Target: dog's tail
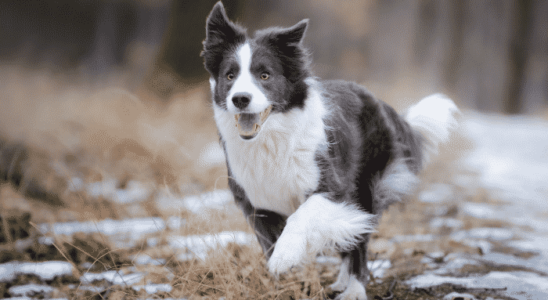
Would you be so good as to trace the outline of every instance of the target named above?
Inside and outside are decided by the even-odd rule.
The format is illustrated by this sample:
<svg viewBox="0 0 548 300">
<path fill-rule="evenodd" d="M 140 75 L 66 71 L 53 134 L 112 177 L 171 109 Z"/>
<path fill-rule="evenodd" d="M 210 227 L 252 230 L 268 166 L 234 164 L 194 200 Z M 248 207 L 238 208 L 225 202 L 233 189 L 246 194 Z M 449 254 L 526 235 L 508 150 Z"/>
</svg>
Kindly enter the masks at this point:
<svg viewBox="0 0 548 300">
<path fill-rule="evenodd" d="M 433 94 L 423 99 L 416 104 L 410 107 L 404 117 L 405 119 L 413 129 L 421 134 L 423 147 L 422 165 L 426 165 L 431 157 L 436 154 L 440 143 L 446 142 L 449 138 L 450 134 L 458 125 L 456 117 L 460 112 L 454 102 L 446 96 L 442 94 Z"/>
</svg>

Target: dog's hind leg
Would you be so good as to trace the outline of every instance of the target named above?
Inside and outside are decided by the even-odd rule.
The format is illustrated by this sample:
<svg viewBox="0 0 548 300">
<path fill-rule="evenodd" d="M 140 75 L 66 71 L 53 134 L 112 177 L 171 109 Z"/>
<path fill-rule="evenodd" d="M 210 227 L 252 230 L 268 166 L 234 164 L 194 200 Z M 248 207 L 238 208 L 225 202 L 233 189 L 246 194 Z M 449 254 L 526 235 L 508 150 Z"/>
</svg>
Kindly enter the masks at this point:
<svg viewBox="0 0 548 300">
<path fill-rule="evenodd" d="M 369 281 L 369 270 L 367 266 L 367 247 L 370 235 L 371 234 L 365 234 L 363 240 L 357 244 L 353 250 L 341 253 L 343 261 L 337 281 L 330 288 L 334 291 L 344 291 L 335 298 L 337 300 L 367 300 L 366 289 L 367 284 Z M 343 287 L 345 279 L 347 284 Z"/>
<path fill-rule="evenodd" d="M 334 292 L 341 292 L 345 290 L 348 285 L 349 280 L 350 278 L 350 274 L 349 263 L 350 259 L 348 255 L 347 255 L 343 257 L 342 258 L 342 262 L 340 266 L 340 269 L 336 282 L 335 282 L 329 286 L 329 289 Z"/>
</svg>

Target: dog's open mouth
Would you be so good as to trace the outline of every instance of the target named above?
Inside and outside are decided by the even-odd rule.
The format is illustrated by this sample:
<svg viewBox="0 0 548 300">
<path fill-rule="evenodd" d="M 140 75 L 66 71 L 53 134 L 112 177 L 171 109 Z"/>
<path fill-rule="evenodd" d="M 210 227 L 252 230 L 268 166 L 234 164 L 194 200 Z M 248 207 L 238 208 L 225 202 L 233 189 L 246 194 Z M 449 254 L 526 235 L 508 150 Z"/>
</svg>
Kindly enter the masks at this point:
<svg viewBox="0 0 548 300">
<path fill-rule="evenodd" d="M 263 111 L 259 113 L 243 113 L 235 115 L 236 124 L 240 137 L 247 140 L 254 138 L 258 134 L 261 129 L 261 127 L 269 116 L 272 109 L 272 104 Z"/>
</svg>

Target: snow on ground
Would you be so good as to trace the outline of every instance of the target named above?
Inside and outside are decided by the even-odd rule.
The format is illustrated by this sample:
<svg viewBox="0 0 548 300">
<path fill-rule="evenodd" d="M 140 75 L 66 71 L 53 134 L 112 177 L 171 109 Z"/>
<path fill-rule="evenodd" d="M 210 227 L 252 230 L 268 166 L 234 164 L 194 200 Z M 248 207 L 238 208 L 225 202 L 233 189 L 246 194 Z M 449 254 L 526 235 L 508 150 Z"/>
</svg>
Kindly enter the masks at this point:
<svg viewBox="0 0 548 300">
<path fill-rule="evenodd" d="M 139 291 L 143 289 L 149 294 L 152 294 L 160 292 L 171 292 L 172 288 L 172 286 L 168 284 L 149 284 L 145 285 L 135 285 L 131 287 L 136 291 Z"/>
<path fill-rule="evenodd" d="M 219 142 L 212 142 L 204 147 L 204 149 L 202 150 L 198 159 L 198 165 L 203 168 L 209 168 L 218 165 L 225 165 L 225 157 L 224 152 Z"/>
<path fill-rule="evenodd" d="M 221 233 L 200 235 L 180 236 L 172 236 L 168 237 L 168 244 L 173 249 L 181 249 L 185 251 L 177 257 L 181 260 L 187 260 L 195 258 L 205 260 L 209 252 L 220 247 L 225 247 L 230 243 L 235 243 L 241 245 L 250 245 L 255 238 L 255 235 L 244 232 L 232 231 L 219 232 Z"/>
<path fill-rule="evenodd" d="M 143 184 L 144 183 L 132 180 L 128 182 L 124 188 L 118 188 L 119 184 L 118 180 L 113 178 L 108 178 L 102 181 L 94 182 L 90 183 L 86 186 L 83 181 L 83 180 L 77 177 L 74 177 L 69 180 L 68 185 L 70 191 L 78 191 L 85 190 L 89 196 L 96 198 L 101 197 L 108 199 L 120 204 L 123 204 L 139 202 L 146 200 L 152 193 L 152 186 Z"/>
<path fill-rule="evenodd" d="M 46 296 L 52 294 L 55 289 L 54 288 L 47 285 L 27 284 L 26 285 L 14 286 L 10 287 L 8 291 L 12 296 L 34 296 L 39 295 L 41 294 Z"/>
<path fill-rule="evenodd" d="M 72 265 L 68 262 L 58 261 L 36 262 L 17 262 L 15 261 L 2 264 L 0 264 L 0 282 L 9 282 L 14 280 L 18 275 L 36 275 L 41 281 L 52 280 L 56 277 L 73 275 Z"/>
<path fill-rule="evenodd" d="M 197 214 L 203 213 L 208 209 L 223 209 L 227 203 L 232 203 L 233 199 L 232 193 L 228 190 L 216 190 L 214 191 L 197 195 L 188 196 L 183 198 L 179 197 L 164 191 L 160 192 L 156 198 L 156 204 L 161 211 L 168 211 L 187 210 Z"/>
<path fill-rule="evenodd" d="M 100 273 L 90 273 L 90 272 L 83 274 L 80 278 L 80 282 L 83 284 L 89 284 L 93 283 L 97 281 L 102 281 L 104 280 L 112 284 L 117 285 L 130 285 L 135 284 L 141 281 L 144 277 L 145 273 L 140 272 L 128 274 L 124 274 L 124 271 L 111 270 Z"/>
<path fill-rule="evenodd" d="M 54 223 L 52 224 L 40 224 L 38 228 L 42 234 L 66 235 L 70 236 L 76 233 L 100 233 L 107 236 L 110 236 L 117 247 L 132 247 L 142 238 L 147 235 L 153 234 L 164 230 L 168 228 L 172 230 L 177 230 L 185 220 L 175 216 L 172 216 L 166 221 L 158 217 L 138 218 L 119 220 L 106 219 L 99 221 Z"/>
<path fill-rule="evenodd" d="M 536 299 L 548 299 L 548 280 L 544 277 L 534 273 L 521 271 L 507 272 L 493 271 L 485 275 L 470 277 L 461 277 L 443 276 L 431 274 L 420 275 L 406 282 L 409 285 L 414 288 L 422 288 L 440 285 L 446 283 L 450 283 L 464 286 L 468 288 L 483 288 L 504 290 L 505 295 L 521 300 Z"/>
<path fill-rule="evenodd" d="M 454 232 L 449 236 L 452 240 L 482 249 L 483 255 L 448 254 L 441 262 L 425 257 L 422 262 L 432 269 L 407 281 L 411 287 L 433 287 L 447 282 L 472 288 L 501 289 L 501 294 L 519 299 L 548 299 L 548 226 L 548 137 L 548 122 L 537 118 L 488 115 L 470 112 L 463 117 L 461 128 L 463 135 L 471 140 L 474 146 L 473 150 L 455 163 L 463 174 L 475 175 L 460 175 L 454 179 L 454 184 L 474 195 L 480 189 L 486 190 L 493 198 L 502 200 L 502 204 L 465 202 L 458 204 L 460 211 L 474 218 L 499 220 L 526 227 L 514 226 L 510 229 L 506 228 L 476 228 Z M 422 202 L 444 204 L 451 196 L 451 186 L 445 185 L 435 185 L 418 196 Z M 475 275 L 453 276 L 463 267 L 468 265 L 477 266 L 496 266 L 519 269 L 505 272 L 492 271 L 484 275 Z M 520 250 L 534 253 L 533 257 L 523 258 L 508 254 L 493 252 L 493 243 L 499 243 Z M 432 229 L 444 226 L 458 229 L 463 225 L 456 220 L 439 218 L 431 220 Z M 399 240 L 426 240 L 427 235 L 415 236 L 395 237 Z"/>
<path fill-rule="evenodd" d="M 478 174 L 477 185 L 487 189 L 497 197 L 510 204 L 501 208 L 495 207 L 494 212 L 490 212 L 492 216 L 487 215 L 483 217 L 504 219 L 519 225 L 528 225 L 537 230 L 548 232 L 548 222 L 543 214 L 548 213 L 548 122 L 540 119 L 525 117 L 512 117 L 474 113 L 468 113 L 462 124 L 463 134 L 472 141 L 475 147 L 473 151 L 457 163 Z M 489 209 L 476 209 L 472 207 L 468 210 L 476 212 Z"/>
</svg>

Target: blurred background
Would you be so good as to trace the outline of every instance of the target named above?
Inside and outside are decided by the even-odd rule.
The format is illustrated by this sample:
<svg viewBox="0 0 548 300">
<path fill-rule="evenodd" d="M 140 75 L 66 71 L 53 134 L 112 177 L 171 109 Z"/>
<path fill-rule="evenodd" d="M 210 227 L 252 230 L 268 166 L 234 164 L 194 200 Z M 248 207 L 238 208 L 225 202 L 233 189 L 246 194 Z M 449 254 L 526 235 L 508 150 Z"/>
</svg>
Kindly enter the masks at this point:
<svg viewBox="0 0 548 300">
<path fill-rule="evenodd" d="M 475 1 L 296 1 L 241 1 L 224 1 L 230 17 L 248 27 L 251 31 L 272 25 L 289 26 L 304 18 L 311 19 L 305 42 L 312 53 L 315 74 L 322 78 L 338 78 L 368 83 L 372 91 L 390 96 L 389 90 L 404 84 L 410 96 L 423 92 L 443 91 L 452 95 L 468 108 L 507 113 L 534 113 L 545 108 L 548 102 L 548 2 L 539 0 Z M 0 58 L 2 63 L 49 70 L 55 73 L 67 73 L 84 78 L 88 82 L 108 84 L 105 74 L 125 70 L 127 76 L 120 84 L 129 91 L 144 86 L 166 100 L 176 90 L 204 81 L 207 77 L 200 58 L 201 42 L 205 36 L 204 27 L 205 19 L 215 1 L 134 1 L 62 0 L 58 1 L 3 1 L 0 5 Z"/>
<path fill-rule="evenodd" d="M 109 181 L 109 189 L 124 189 L 131 181 L 149 182 L 152 189 L 160 187 L 185 195 L 226 187 L 226 170 L 211 112 L 208 79 L 200 54 L 205 36 L 205 20 L 216 1 L 124 0 L 74 0 L 40 1 L 0 1 L 0 149 L 0 178 L 19 193 L 65 207 L 81 194 L 67 196 L 66 190 L 78 191 L 73 181 L 83 185 Z M 223 2 L 231 19 L 246 26 L 250 32 L 269 26 L 290 26 L 305 18 L 311 19 L 304 43 L 312 54 L 314 74 L 325 79 L 345 79 L 364 84 L 376 95 L 401 111 L 424 96 L 437 92 L 447 93 L 463 109 L 505 114 L 527 114 L 546 118 L 548 111 L 548 2 L 540 0 L 452 1 L 418 0 L 414 1 L 228 0 Z M 118 217 L 118 210 L 93 208 L 96 217 Z M 81 218 L 78 205 L 67 214 L 68 219 Z M 156 207 L 154 193 L 149 193 L 150 207 Z M 55 211 L 53 219 L 58 220 L 61 209 Z M 151 214 L 140 209 L 142 215 Z"/>
<path fill-rule="evenodd" d="M 322 78 L 337 78 L 368 83 L 371 90 L 387 99 L 391 90 L 403 85 L 411 99 L 419 94 L 437 91 L 449 93 L 468 108 L 507 113 L 534 113 L 545 108 L 548 102 L 548 2 L 540 0 L 474 1 L 425 0 L 419 1 L 278 1 L 228 0 L 224 3 L 231 18 L 245 25 L 251 31 L 272 25 L 289 26 L 304 18 L 311 19 L 305 42 L 312 53 L 315 74 Z M 3 1 L 0 5 L 0 58 L 3 65 L 14 65 L 57 73 L 68 73 L 94 83 L 109 84 L 112 72 L 126 71 L 126 78 L 116 83 L 131 91 L 141 87 L 147 88 L 163 99 L 168 99 L 175 92 L 206 80 L 207 76 L 199 55 L 204 34 L 205 19 L 215 1 L 196 1 L 142 0 L 136 1 L 60 0 L 56 1 Z"/>
<path fill-rule="evenodd" d="M 152 186 L 162 185 L 183 194 L 194 194 L 226 186 L 223 154 L 216 142 L 218 138 L 210 107 L 208 79 L 200 54 L 205 36 L 205 19 L 216 1 L 124 0 L 60 0 L 56 1 L 0 1 L 0 134 L 1 148 L 0 173 L 4 181 L 13 183 L 19 192 L 65 205 L 64 192 L 71 185 L 65 178 L 76 178 L 84 183 L 115 180 L 115 188 L 124 188 L 130 180 L 150 181 Z M 230 19 L 245 25 L 251 31 L 270 26 L 290 26 L 305 18 L 311 19 L 304 43 L 312 54 L 314 74 L 325 79 L 345 79 L 364 84 L 376 95 L 401 111 L 428 94 L 441 91 L 453 98 L 461 108 L 501 114 L 528 114 L 546 118 L 548 111 L 548 2 L 540 0 L 474 1 L 354 1 L 228 0 L 224 2 Z"/>
<path fill-rule="evenodd" d="M 134 266 L 146 265 L 145 274 L 159 273 L 138 282 L 168 283 L 169 297 L 188 297 L 195 294 L 239 299 L 249 292 L 249 280 L 261 279 L 252 300 L 279 288 L 267 272 L 257 244 L 253 243 L 250 269 L 241 267 L 249 255 L 239 255 L 240 248 L 229 248 L 236 253 L 222 254 L 225 264 L 193 265 L 192 258 L 203 257 L 209 248 L 195 250 L 185 238 L 228 231 L 245 231 L 244 245 L 255 239 L 228 191 L 225 163 L 212 113 L 208 79 L 200 54 L 205 36 L 205 20 L 216 1 L 136 0 L 52 0 L 0 1 L 0 265 L 9 272 L 0 275 L 0 297 L 23 295 L 12 288 L 19 284 L 42 282 L 16 278 L 16 261 L 63 261 L 72 279 L 53 283 L 57 292 L 35 294 L 73 298 L 101 294 L 97 299 L 114 298 L 111 287 L 65 285 L 73 282 L 89 283 L 78 276 L 90 271 L 120 270 L 129 276 L 141 271 Z M 540 266 L 538 275 L 548 273 L 546 244 L 548 207 L 548 143 L 548 0 L 372 0 L 366 1 L 290 0 L 224 0 L 228 16 L 253 31 L 270 26 L 288 27 L 307 17 L 310 21 L 304 44 L 311 52 L 315 76 L 326 79 L 345 79 L 363 84 L 375 95 L 401 112 L 423 97 L 439 91 L 450 96 L 463 111 L 460 128 L 433 163 L 420 175 L 423 182 L 409 203 L 389 211 L 372 241 L 373 256 L 387 260 L 393 274 L 418 274 L 424 270 L 419 259 L 430 251 L 455 252 L 484 253 L 496 248 L 482 239 L 467 245 L 447 238 L 452 231 L 483 227 L 534 228 L 540 232 L 540 263 L 518 264 Z M 416 234 L 420 241 L 434 233 L 427 244 L 401 244 L 401 236 Z M 209 289 L 227 269 L 225 289 Z M 332 266 L 321 284 L 335 280 Z M 499 209 L 502 203 L 514 203 L 505 210 Z M 303 294 L 292 298 L 314 298 Z M 192 278 L 182 284 L 178 278 Z M 517 286 L 531 286 L 515 280 Z M 248 273 L 234 276 L 243 269 Z M 217 276 L 210 278 L 212 268 Z"/>
</svg>

